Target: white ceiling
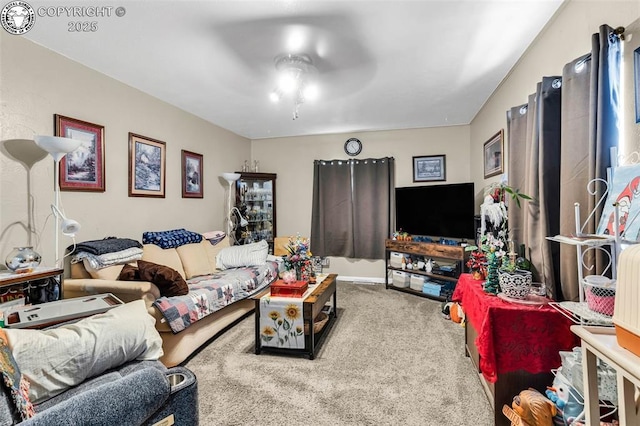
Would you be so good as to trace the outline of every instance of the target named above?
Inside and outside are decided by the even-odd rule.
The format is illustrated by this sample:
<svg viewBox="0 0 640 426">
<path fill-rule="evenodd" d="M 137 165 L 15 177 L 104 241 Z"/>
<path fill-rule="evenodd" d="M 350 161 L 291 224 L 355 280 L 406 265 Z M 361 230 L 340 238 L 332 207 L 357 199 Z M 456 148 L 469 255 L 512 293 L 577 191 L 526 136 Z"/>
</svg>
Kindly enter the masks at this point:
<svg viewBox="0 0 640 426">
<path fill-rule="evenodd" d="M 36 15 L 35 25 L 26 36 L 39 44 L 224 128 L 251 139 L 287 136 L 469 124 L 481 107 L 564 0 L 321 1 L 317 0 L 211 1 L 30 1 L 32 8 L 68 6 L 113 6 L 110 17 L 68 17 L 65 11 L 54 17 Z M 303 37 L 302 47 L 297 50 L 311 56 L 318 71 L 317 77 L 321 90 L 319 100 L 301 105 L 299 119 L 292 120 L 293 101 L 272 104 L 268 95 L 275 85 L 274 57 L 284 53 L 297 53 L 286 46 L 296 32 Z M 69 33 L 69 22 L 97 21 L 97 32 Z M 127 9 L 123 17 L 114 16 L 118 5 Z"/>
</svg>

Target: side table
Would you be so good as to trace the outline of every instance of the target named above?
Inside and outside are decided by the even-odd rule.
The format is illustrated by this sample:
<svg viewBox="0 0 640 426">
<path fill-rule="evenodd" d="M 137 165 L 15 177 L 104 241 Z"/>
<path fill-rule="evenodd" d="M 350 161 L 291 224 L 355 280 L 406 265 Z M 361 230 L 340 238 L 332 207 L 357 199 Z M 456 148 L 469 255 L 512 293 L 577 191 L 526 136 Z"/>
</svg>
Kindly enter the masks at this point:
<svg viewBox="0 0 640 426">
<path fill-rule="evenodd" d="M 25 299 L 25 304 L 42 303 L 58 300 L 63 298 L 63 276 L 64 270 L 60 268 L 46 267 L 37 267 L 33 272 L 16 274 L 9 271 L 0 271 L 0 298 L 11 293 L 22 293 Z M 4 300 L 0 299 L 3 302 L 11 299 Z"/>
<path fill-rule="evenodd" d="M 617 378 L 618 408 L 620 426 L 634 426 L 640 424 L 640 414 L 636 412 L 635 387 L 640 388 L 640 358 L 617 344 L 615 329 L 610 327 L 594 327 L 573 325 L 570 330 L 581 338 L 583 363 L 583 376 L 586 425 L 596 426 L 600 424 L 600 411 L 598 393 L 597 358 L 601 359 L 617 371 Z"/>
<path fill-rule="evenodd" d="M 267 289 L 251 297 L 255 302 L 255 353 L 260 354 L 262 350 L 285 353 L 293 353 L 304 354 L 308 356 L 310 360 L 314 359 L 318 349 L 326 337 L 337 316 L 336 287 L 337 274 L 330 274 L 323 280 L 312 288 L 308 290 L 303 298 L 276 298 L 280 300 L 289 300 L 293 303 L 297 304 L 302 303 L 302 318 L 304 325 L 308 330 L 308 333 L 304 335 L 304 347 L 300 348 L 296 347 L 276 347 L 263 345 L 261 337 L 261 317 L 261 309 L 260 305 L 264 298 L 268 298 L 270 294 L 270 289 Z M 328 321 L 319 333 L 315 333 L 313 321 L 319 315 L 325 305 L 332 296 L 333 304 L 331 311 L 328 315 Z"/>
</svg>

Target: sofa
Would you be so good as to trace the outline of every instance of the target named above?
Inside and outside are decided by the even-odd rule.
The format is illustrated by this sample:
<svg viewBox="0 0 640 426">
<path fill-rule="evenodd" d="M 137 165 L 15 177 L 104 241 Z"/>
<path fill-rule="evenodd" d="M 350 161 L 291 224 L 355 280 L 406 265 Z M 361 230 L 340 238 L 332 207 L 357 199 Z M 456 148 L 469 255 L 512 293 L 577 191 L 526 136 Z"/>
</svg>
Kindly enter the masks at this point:
<svg viewBox="0 0 640 426">
<path fill-rule="evenodd" d="M 254 310 L 254 303 L 248 296 L 266 287 L 277 278 L 278 264 L 274 261 L 267 261 L 268 246 L 264 241 L 243 246 L 229 246 L 229 241 L 226 237 L 214 245 L 207 239 L 173 248 L 162 248 L 154 244 L 144 244 L 141 260 L 165 266 L 175 271 L 186 280 L 189 290 L 188 295 L 165 297 L 157 283 L 146 281 L 125 281 L 119 278 L 126 265 L 116 265 L 98 270 L 87 270 L 86 264 L 80 262 L 72 263 L 67 259 L 63 284 L 63 298 L 81 297 L 90 294 L 111 293 L 125 302 L 141 299 L 145 301 L 149 312 L 156 320 L 156 327 L 162 338 L 164 355 L 159 359 L 167 368 L 181 364 L 200 347 Z M 218 296 L 218 301 L 203 303 L 200 299 L 204 294 Z M 194 310 L 194 306 L 201 308 L 202 312 Z"/>
<path fill-rule="evenodd" d="M 0 425 L 22 424 L 27 425 L 144 425 L 165 424 L 198 425 L 198 393 L 196 376 L 185 367 L 166 368 L 158 359 L 162 352 L 162 341 L 155 327 L 155 320 L 149 316 L 144 302 L 140 300 L 118 306 L 104 313 L 40 330 L 0 329 L 0 355 L 3 383 L 0 399 Z"/>
</svg>

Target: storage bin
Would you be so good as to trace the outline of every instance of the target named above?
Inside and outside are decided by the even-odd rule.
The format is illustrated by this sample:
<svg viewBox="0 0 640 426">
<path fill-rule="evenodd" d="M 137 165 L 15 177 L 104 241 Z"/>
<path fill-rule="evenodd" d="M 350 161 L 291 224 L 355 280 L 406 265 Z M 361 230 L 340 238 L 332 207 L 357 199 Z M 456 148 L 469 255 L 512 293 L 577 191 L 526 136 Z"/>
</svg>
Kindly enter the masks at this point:
<svg viewBox="0 0 640 426">
<path fill-rule="evenodd" d="M 411 274 L 410 279 L 410 288 L 417 291 L 422 291 L 424 284 L 429 279 L 421 275 L 415 274 Z"/>
<path fill-rule="evenodd" d="M 640 304 L 640 287 L 638 284 L 640 277 L 640 245 L 633 245 L 622 251 L 619 257 L 617 281 L 613 322 L 615 326 L 618 344 L 638 356 L 640 356 L 640 309 L 637 308 Z"/>
<path fill-rule="evenodd" d="M 428 282 L 423 285 L 422 292 L 429 295 L 437 297 L 439 297 L 442 289 L 441 285 Z"/>
<path fill-rule="evenodd" d="M 410 281 L 410 275 L 407 273 L 403 271 L 393 271 L 392 276 L 392 282 L 393 286 L 401 288 L 405 288 L 409 287 Z"/>
<path fill-rule="evenodd" d="M 391 252 L 390 255 L 389 262 L 391 267 L 397 268 L 401 268 L 402 264 L 402 259 L 404 255 L 400 253 L 396 252 Z"/>
</svg>

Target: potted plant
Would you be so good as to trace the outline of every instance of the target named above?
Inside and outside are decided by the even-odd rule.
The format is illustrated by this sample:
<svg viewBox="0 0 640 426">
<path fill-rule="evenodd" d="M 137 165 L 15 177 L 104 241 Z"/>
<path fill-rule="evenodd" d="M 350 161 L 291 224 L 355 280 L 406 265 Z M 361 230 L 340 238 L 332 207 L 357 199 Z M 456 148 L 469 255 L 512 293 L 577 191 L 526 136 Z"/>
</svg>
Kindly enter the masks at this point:
<svg viewBox="0 0 640 426">
<path fill-rule="evenodd" d="M 499 283 L 502 293 L 509 298 L 520 299 L 526 299 L 529 294 L 532 282 L 532 273 L 527 270 L 517 268 L 515 260 L 515 254 L 512 250 L 507 256 L 503 256 L 502 260 L 502 264 L 499 269 Z"/>
<path fill-rule="evenodd" d="M 472 252 L 471 252 L 470 256 L 466 263 L 466 265 L 472 273 L 474 279 L 479 280 L 484 280 L 486 276 L 487 272 L 486 267 L 487 259 L 485 253 L 481 251 L 477 250 Z"/>
</svg>

